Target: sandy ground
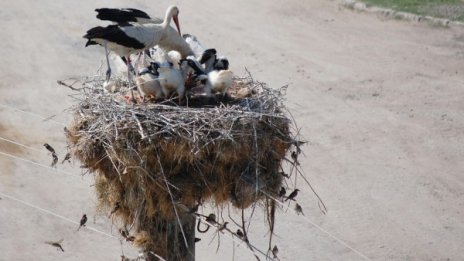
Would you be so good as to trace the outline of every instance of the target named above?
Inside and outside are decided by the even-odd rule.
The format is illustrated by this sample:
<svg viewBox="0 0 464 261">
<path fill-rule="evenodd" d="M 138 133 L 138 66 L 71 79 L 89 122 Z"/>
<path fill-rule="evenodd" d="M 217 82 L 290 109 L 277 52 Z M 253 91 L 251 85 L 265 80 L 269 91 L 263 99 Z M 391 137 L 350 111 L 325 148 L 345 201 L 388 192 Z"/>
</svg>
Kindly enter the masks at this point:
<svg viewBox="0 0 464 261">
<path fill-rule="evenodd" d="M 464 243 L 464 142 L 463 64 L 464 58 L 464 30 L 439 28 L 393 20 L 385 21 L 375 16 L 339 8 L 337 1 L 317 0 L 295 1 L 256 1 L 237 0 L 233 1 L 178 1 L 183 32 L 194 33 L 206 46 L 214 47 L 229 57 L 233 70 L 240 75 L 246 66 L 256 78 L 276 87 L 289 84 L 287 103 L 309 143 L 304 149 L 305 158 L 302 163 L 305 172 L 329 209 L 326 216 L 319 211 L 316 199 L 307 187 L 299 183 L 302 192 L 298 198 L 307 216 L 298 216 L 291 212 L 280 211 L 277 217 L 276 244 L 280 247 L 280 260 L 363 260 L 361 256 L 327 234 L 333 235 L 372 260 L 463 260 L 462 247 Z M 60 1 L 2 0 L 0 4 L 0 58 L 0 136 L 27 145 L 29 149 L 0 140 L 0 260 L 118 260 L 122 250 L 118 239 L 86 229 L 76 232 L 77 223 L 84 212 L 90 217 L 89 226 L 116 236 L 116 231 L 106 217 L 94 217 L 95 197 L 90 176 L 82 176 L 78 163 L 59 165 L 56 171 L 3 155 L 7 153 L 48 166 L 51 158 L 41 145 L 45 142 L 51 143 L 62 157 L 67 147 L 61 130 L 71 117 L 65 110 L 72 104 L 71 90 L 56 85 L 56 80 L 74 76 L 93 75 L 103 60 L 103 50 L 99 48 L 84 48 L 85 41 L 81 37 L 87 29 L 100 23 L 94 17 L 93 8 L 108 6 L 128 7 L 126 1 Z M 253 256 L 242 246 L 234 246 L 228 237 L 221 237 L 221 247 L 216 254 L 216 241 L 209 233 L 197 246 L 197 260 L 233 260 L 253 260 Z M 131 5 L 162 17 L 169 1 L 131 1 Z M 266 238 L 262 216 L 256 216 L 251 237 L 260 249 L 266 250 Z M 42 242 L 64 238 L 64 254 Z M 123 250 L 130 256 L 136 256 L 136 251 L 124 243 Z M 59 218 L 30 205 L 51 211 L 69 220 Z M 25 114 L 7 106 L 15 107 L 34 114 Z"/>
</svg>

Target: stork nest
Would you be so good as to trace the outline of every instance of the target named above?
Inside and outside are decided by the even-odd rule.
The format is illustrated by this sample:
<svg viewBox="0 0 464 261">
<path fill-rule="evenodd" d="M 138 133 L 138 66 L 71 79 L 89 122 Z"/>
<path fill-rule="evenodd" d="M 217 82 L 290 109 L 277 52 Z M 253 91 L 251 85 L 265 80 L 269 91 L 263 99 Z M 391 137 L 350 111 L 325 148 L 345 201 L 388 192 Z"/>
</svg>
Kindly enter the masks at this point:
<svg viewBox="0 0 464 261">
<path fill-rule="evenodd" d="M 199 97 L 190 97 L 187 101 L 188 106 L 178 106 L 169 102 L 132 104 L 121 101 L 121 93 L 110 94 L 103 91 L 103 81 L 99 78 L 86 81 L 76 98 L 79 102 L 71 109 L 75 117 L 66 132 L 71 154 L 82 163 L 82 167 L 95 174 L 97 196 L 99 208 L 106 211 L 126 225 L 135 226 L 137 232 L 142 235 L 151 234 L 160 224 L 156 221 L 175 219 L 176 213 L 189 210 L 209 200 L 216 206 L 230 203 L 237 208 L 244 209 L 270 195 L 277 197 L 283 182 L 281 165 L 290 147 L 297 142 L 290 130 L 291 121 L 287 116 L 283 101 L 286 88 L 272 89 L 248 76 L 244 78 L 236 78 L 227 99 L 218 98 L 210 100 Z M 158 244 L 165 245 L 164 238 L 150 238 L 139 244 L 145 248 Z"/>
</svg>

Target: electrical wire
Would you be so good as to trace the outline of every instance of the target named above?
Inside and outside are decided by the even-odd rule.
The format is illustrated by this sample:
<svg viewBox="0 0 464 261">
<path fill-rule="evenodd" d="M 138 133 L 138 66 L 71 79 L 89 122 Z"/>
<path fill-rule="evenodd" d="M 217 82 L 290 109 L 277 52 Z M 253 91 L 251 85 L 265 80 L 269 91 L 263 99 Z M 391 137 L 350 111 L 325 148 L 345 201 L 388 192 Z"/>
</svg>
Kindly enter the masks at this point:
<svg viewBox="0 0 464 261">
<path fill-rule="evenodd" d="M 372 260 L 369 258 L 358 250 L 349 245 L 345 242 L 331 233 L 321 227 L 314 222 L 306 216 L 297 216 L 306 220 L 310 224 L 319 230 L 335 240 L 361 257 L 366 260 Z M 78 176 L 70 173 L 55 169 L 45 165 L 29 160 L 0 151 L 0 154 L 5 156 L 19 160 L 46 168 L 76 177 Z M 11 106 L 0 103 L 0 106 L 6 107 L 20 112 L 46 120 L 49 118 L 30 112 L 25 111 Z M 38 149 L 1 137 L 0 138 L 1 139 L 12 143 L 32 150 L 39 151 Z M 278 200 L 268 194 L 264 192 L 263 193 L 267 196 L 288 210 L 291 209 Z M 53 120 L 49 120 L 61 125 L 66 126 L 66 124 Z M 257 250 L 262 254 L 264 252 Z M 234 238 L 231 239 L 235 242 Z M 47 211 L 46 209 L 42 211 Z"/>
</svg>

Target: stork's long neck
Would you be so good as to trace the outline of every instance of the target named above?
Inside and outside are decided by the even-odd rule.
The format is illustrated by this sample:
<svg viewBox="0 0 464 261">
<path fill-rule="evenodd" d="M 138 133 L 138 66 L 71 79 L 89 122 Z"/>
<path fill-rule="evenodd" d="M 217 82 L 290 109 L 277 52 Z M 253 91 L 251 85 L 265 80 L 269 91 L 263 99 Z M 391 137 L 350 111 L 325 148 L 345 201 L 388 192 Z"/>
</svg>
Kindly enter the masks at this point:
<svg viewBox="0 0 464 261">
<path fill-rule="evenodd" d="M 173 13 L 172 15 L 172 10 L 170 9 L 168 9 L 165 15 L 164 20 L 162 24 L 163 31 L 164 30 L 166 30 L 168 26 L 169 26 L 172 19 Z"/>
</svg>

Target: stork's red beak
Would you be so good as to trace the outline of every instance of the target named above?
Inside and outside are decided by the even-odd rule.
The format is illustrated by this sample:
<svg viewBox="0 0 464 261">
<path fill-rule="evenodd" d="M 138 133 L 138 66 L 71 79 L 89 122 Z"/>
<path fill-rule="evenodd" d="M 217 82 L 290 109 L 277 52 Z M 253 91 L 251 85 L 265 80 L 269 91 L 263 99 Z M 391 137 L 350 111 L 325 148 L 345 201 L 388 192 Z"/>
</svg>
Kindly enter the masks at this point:
<svg viewBox="0 0 464 261">
<path fill-rule="evenodd" d="M 179 35 L 182 35 L 181 32 L 179 24 L 178 16 L 176 15 L 174 16 L 173 17 L 174 22 L 176 25 L 177 29 L 179 33 Z"/>
</svg>

